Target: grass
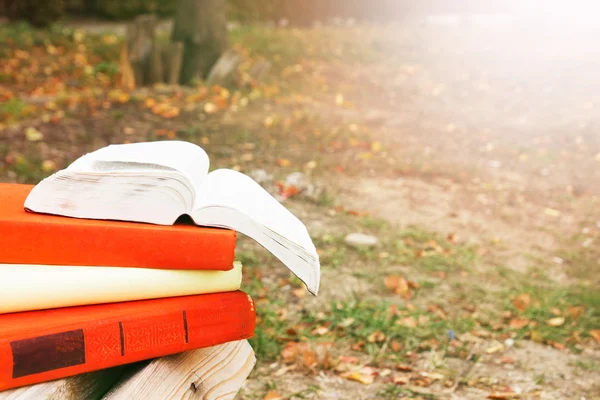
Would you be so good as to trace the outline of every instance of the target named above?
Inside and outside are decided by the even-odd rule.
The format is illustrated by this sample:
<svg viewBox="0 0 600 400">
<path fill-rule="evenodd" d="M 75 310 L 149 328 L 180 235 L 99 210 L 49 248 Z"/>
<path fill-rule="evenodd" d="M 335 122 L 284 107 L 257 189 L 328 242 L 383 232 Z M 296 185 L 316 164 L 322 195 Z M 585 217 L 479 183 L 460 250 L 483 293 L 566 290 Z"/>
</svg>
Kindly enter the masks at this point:
<svg viewBox="0 0 600 400">
<path fill-rule="evenodd" d="M 419 393 L 409 389 L 393 384 L 389 384 L 383 389 L 378 392 L 376 395 L 383 399 L 416 398 L 428 400 L 434 400 L 436 397 L 432 395 Z"/>
</svg>

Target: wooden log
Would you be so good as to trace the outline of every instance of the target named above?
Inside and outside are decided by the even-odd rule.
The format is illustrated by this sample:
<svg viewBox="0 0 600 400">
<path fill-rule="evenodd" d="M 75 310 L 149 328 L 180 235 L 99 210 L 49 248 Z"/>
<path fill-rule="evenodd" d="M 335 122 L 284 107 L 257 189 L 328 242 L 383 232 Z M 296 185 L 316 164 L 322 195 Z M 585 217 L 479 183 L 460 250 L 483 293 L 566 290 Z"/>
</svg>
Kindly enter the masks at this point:
<svg viewBox="0 0 600 400">
<path fill-rule="evenodd" d="M 238 69 L 243 60 L 241 56 L 237 51 L 231 49 L 222 54 L 210 71 L 206 81 L 208 85 L 212 85 L 231 86 L 236 84 L 239 77 Z"/>
<path fill-rule="evenodd" d="M 29 400 L 33 399 L 60 400 L 98 399 L 112 387 L 120 378 L 125 368 L 121 366 L 89 373 L 74 376 L 58 380 L 41 383 L 0 392 L 0 400 Z"/>
<path fill-rule="evenodd" d="M 163 62 L 165 77 L 165 82 L 169 84 L 178 84 L 180 80 L 181 70 L 182 66 L 183 52 L 184 46 L 182 42 L 170 42 L 165 48 L 163 52 L 164 53 Z"/>
<path fill-rule="evenodd" d="M 161 399 L 187 399 L 218 400 L 233 399 L 254 367 L 256 360 L 253 350 L 246 340 L 242 340 L 211 347 L 160 358 L 154 360 L 148 365 L 119 383 L 108 393 L 104 396 L 102 400 L 134 400 Z"/>
<path fill-rule="evenodd" d="M 148 83 L 149 77 L 150 64 L 152 57 L 152 52 L 155 41 L 155 29 L 157 22 L 156 16 L 152 15 L 141 15 L 127 26 L 126 40 L 128 60 L 134 73 L 135 81 L 138 86 Z"/>
<path fill-rule="evenodd" d="M 164 82 L 164 75 L 162 58 L 161 53 L 161 47 L 157 40 L 153 40 L 152 48 L 149 63 L 147 84 L 151 84 L 160 83 Z"/>
</svg>

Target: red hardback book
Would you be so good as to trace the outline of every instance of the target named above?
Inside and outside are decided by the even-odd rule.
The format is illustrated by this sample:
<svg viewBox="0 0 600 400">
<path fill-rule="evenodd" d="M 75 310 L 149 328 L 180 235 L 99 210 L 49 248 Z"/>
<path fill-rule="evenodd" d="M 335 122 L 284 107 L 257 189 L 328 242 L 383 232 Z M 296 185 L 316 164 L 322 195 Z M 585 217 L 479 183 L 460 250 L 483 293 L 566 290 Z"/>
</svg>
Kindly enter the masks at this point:
<svg viewBox="0 0 600 400">
<path fill-rule="evenodd" d="M 229 270 L 233 267 L 236 237 L 236 232 L 231 230 L 184 225 L 165 226 L 141 223 L 79 219 L 26 212 L 24 208 L 25 199 L 33 187 L 29 185 L 9 184 L 0 184 L 0 263 L 11 264 L 26 264 L 137 267 L 166 269 Z"/>
<path fill-rule="evenodd" d="M 74 307 L 0 315 L 0 391 L 12 388 L 66 377 L 92 371 L 252 337 L 255 326 L 255 309 L 252 298 L 240 291 L 89 306 Z"/>
</svg>

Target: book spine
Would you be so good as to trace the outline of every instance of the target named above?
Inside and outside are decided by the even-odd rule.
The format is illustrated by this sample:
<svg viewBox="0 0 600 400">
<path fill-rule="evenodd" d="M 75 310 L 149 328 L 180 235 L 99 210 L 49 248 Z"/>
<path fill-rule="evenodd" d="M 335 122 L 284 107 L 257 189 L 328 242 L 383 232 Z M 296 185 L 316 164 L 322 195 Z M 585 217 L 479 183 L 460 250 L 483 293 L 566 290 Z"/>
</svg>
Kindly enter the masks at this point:
<svg viewBox="0 0 600 400">
<path fill-rule="evenodd" d="M 213 270 L 230 270 L 233 266 L 236 237 L 235 231 L 220 229 L 211 229 L 193 226 L 170 229 L 142 224 L 136 224 L 126 227 L 117 224 L 113 227 L 86 225 L 80 225 L 73 223 L 49 223 L 8 221 L 1 222 L 0 237 L 0 263 L 11 264 L 34 264 L 130 267 L 168 269 Z"/>
<path fill-rule="evenodd" d="M 252 337 L 255 326 L 255 309 L 251 298 L 240 291 L 234 296 L 227 296 L 211 313 L 205 305 L 199 307 L 189 304 L 185 307 L 165 311 L 158 308 L 138 315 L 101 320 L 81 325 L 65 325 L 60 329 L 54 328 L 49 331 L 43 327 L 36 331 L 37 335 L 21 335 L 9 338 L 0 338 L 0 391 L 16 387 L 38 383 L 116 366 Z"/>
</svg>

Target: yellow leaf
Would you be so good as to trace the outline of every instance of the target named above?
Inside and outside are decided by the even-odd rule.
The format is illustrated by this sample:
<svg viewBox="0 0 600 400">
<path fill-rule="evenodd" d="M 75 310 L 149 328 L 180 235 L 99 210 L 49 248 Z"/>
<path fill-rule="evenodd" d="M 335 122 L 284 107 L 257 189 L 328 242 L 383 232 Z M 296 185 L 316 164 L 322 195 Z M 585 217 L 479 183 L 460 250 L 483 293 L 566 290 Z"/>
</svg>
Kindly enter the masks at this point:
<svg viewBox="0 0 600 400">
<path fill-rule="evenodd" d="M 291 165 L 291 161 L 287 159 L 278 159 L 278 165 L 281 167 L 287 167 Z"/>
<path fill-rule="evenodd" d="M 496 343 L 495 345 L 486 349 L 485 351 L 487 354 L 491 354 L 496 353 L 500 351 L 504 350 L 504 345 L 501 343 Z"/>
<path fill-rule="evenodd" d="M 156 104 L 156 100 L 152 98 L 147 98 L 144 103 L 144 106 L 147 108 L 153 108 Z"/>
<path fill-rule="evenodd" d="M 210 102 L 208 102 L 204 104 L 204 112 L 207 114 L 213 114 L 217 112 L 218 111 L 218 107 L 214 104 Z"/>
<path fill-rule="evenodd" d="M 371 144 L 371 151 L 375 153 L 376 153 L 382 150 L 383 147 L 381 143 L 377 141 L 376 141 Z"/>
<path fill-rule="evenodd" d="M 556 217 L 560 216 L 561 212 L 558 210 L 549 208 L 545 208 L 544 211 L 545 214 L 549 216 Z"/>
<path fill-rule="evenodd" d="M 45 172 L 50 172 L 56 170 L 56 164 L 54 161 L 50 160 L 44 160 L 42 163 L 42 170 Z"/>
<path fill-rule="evenodd" d="M 336 105 L 341 106 L 345 105 L 344 104 L 344 97 L 343 95 L 338 93 L 335 99 Z"/>
<path fill-rule="evenodd" d="M 378 343 L 382 342 L 386 339 L 386 335 L 382 332 L 380 331 L 376 331 L 372 333 L 367 337 L 367 341 L 370 343 Z"/>
<path fill-rule="evenodd" d="M 269 391 L 263 398 L 263 400 L 283 400 L 283 397 L 278 393 L 273 391 Z"/>
<path fill-rule="evenodd" d="M 542 335 L 539 331 L 531 331 L 531 340 L 537 343 L 543 343 L 544 341 L 544 339 Z"/>
<path fill-rule="evenodd" d="M 274 118 L 271 116 L 269 116 L 265 118 L 263 125 L 267 128 L 269 128 L 273 126 L 274 122 Z"/>
<path fill-rule="evenodd" d="M 556 318 L 552 318 L 546 321 L 547 325 L 554 327 L 557 327 L 563 325 L 565 322 L 565 318 L 563 317 L 554 317 Z"/>
<path fill-rule="evenodd" d="M 316 168 L 317 164 L 317 162 L 313 160 L 314 161 L 311 161 L 305 164 L 305 168 L 309 169 L 313 169 Z"/>
<path fill-rule="evenodd" d="M 366 385 L 371 384 L 374 382 L 375 377 L 373 373 L 370 368 L 366 367 L 358 371 L 351 371 L 341 374 L 340 376 L 347 379 L 359 382 Z"/>
<path fill-rule="evenodd" d="M 44 136 L 43 135 L 40 131 L 35 128 L 31 127 L 30 127 L 25 130 L 25 135 L 27 140 L 33 142 L 42 140 Z"/>
<path fill-rule="evenodd" d="M 590 330 L 589 333 L 592 338 L 598 343 L 600 343 L 600 329 L 596 329 L 594 330 Z"/>
</svg>

